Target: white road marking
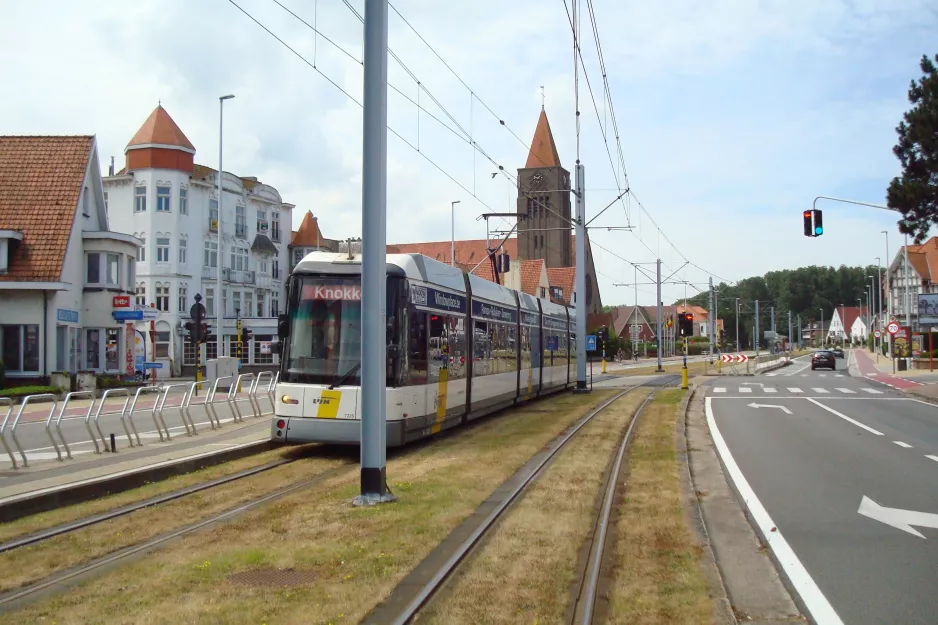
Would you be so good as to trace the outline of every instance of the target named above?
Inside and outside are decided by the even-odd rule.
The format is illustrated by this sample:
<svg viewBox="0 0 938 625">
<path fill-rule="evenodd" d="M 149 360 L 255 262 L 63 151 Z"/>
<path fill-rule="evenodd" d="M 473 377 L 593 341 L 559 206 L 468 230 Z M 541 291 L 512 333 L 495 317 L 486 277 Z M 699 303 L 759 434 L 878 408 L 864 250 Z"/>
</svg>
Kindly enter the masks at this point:
<svg viewBox="0 0 938 625">
<path fill-rule="evenodd" d="M 826 377 L 827 374 L 819 374 L 819 377 Z"/>
<path fill-rule="evenodd" d="M 808 374 L 802 374 L 801 377 L 808 377 Z"/>
<path fill-rule="evenodd" d="M 776 393 L 777 391 L 777 389 L 773 387 L 769 387 L 771 388 L 763 388 L 763 391 L 766 393 Z"/>
<path fill-rule="evenodd" d="M 787 390 L 792 393 L 802 393 L 802 390 L 799 388 L 795 387 L 791 387 L 787 389 Z"/>
<path fill-rule="evenodd" d="M 862 388 L 859 390 L 872 394 L 882 394 L 882 391 L 876 389 L 868 388 Z"/>
<path fill-rule="evenodd" d="M 717 387 L 713 389 L 714 394 L 715 393 L 725 393 L 727 389 L 724 387 Z"/>
<path fill-rule="evenodd" d="M 839 378 L 843 378 L 845 376 L 842 374 L 836 374 L 835 377 Z"/>
<path fill-rule="evenodd" d="M 836 390 L 842 393 L 847 394 L 855 394 L 855 391 L 845 388 L 837 388 Z"/>
<path fill-rule="evenodd" d="M 932 455 L 925 455 L 925 457 L 935 461 L 938 462 L 938 456 Z"/>
<path fill-rule="evenodd" d="M 707 397 L 705 406 L 707 421 L 717 450 L 720 455 L 727 470 L 763 537 L 775 554 L 777 560 L 785 570 L 786 574 L 805 605 L 812 618 L 820 625 L 843 625 L 842 621 L 798 558 L 748 483 L 734 459 L 716 424 L 711 406 L 712 398 Z"/>
<path fill-rule="evenodd" d="M 764 374 L 768 377 L 773 377 L 779 374 L 775 373 L 766 373 L 768 374 Z"/>
<path fill-rule="evenodd" d="M 911 445 L 901 441 L 893 441 L 894 443 L 895 444 L 901 447 L 906 448 L 911 448 L 912 446 Z"/>
<path fill-rule="evenodd" d="M 822 388 L 813 388 L 812 390 L 820 394 L 826 394 L 830 392 L 826 388 Z"/>
<path fill-rule="evenodd" d="M 810 402 L 839 417 L 875 435 L 883 436 L 883 433 L 857 421 L 823 404 L 811 398 L 805 398 Z"/>
<path fill-rule="evenodd" d="M 752 391 L 753 390 L 749 387 L 745 386 L 744 387 L 740 387 L 739 390 L 740 393 L 751 393 Z"/>
<path fill-rule="evenodd" d="M 876 373 L 869 373 L 868 372 L 867 377 L 872 377 L 877 376 L 880 374 Z"/>
</svg>

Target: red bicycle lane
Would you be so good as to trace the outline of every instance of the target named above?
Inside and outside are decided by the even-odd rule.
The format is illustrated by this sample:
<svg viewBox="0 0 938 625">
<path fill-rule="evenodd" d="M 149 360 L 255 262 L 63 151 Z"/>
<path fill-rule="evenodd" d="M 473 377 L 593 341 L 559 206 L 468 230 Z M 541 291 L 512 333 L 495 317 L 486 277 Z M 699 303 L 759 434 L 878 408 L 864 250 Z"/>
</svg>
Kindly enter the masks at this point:
<svg viewBox="0 0 938 625">
<path fill-rule="evenodd" d="M 858 370 L 862 376 L 879 382 L 896 389 L 903 390 L 914 388 L 922 386 L 923 384 L 900 377 L 881 372 L 876 368 L 874 359 L 864 351 L 860 350 L 853 350 Z"/>
</svg>

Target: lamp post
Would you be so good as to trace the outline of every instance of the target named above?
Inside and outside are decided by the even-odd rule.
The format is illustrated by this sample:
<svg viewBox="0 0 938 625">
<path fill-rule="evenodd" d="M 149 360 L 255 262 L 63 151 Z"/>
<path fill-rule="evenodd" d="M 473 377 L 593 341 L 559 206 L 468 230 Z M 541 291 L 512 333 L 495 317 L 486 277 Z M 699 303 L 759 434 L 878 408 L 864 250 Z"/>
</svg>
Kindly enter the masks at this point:
<svg viewBox="0 0 938 625">
<path fill-rule="evenodd" d="M 891 320 L 893 308 L 892 307 L 892 296 L 890 284 L 890 272 L 891 262 L 889 254 L 888 235 L 888 231 L 880 231 L 886 236 L 886 253 L 885 257 L 886 261 L 886 292 L 887 304 L 886 308 L 887 312 L 887 317 Z M 895 362 L 893 359 L 893 344 L 892 335 L 888 333 L 888 354 L 893 363 L 893 372 L 895 372 Z"/>
<path fill-rule="evenodd" d="M 737 353 L 741 353 L 740 341 L 739 328 L 739 297 L 735 298 L 736 304 L 735 303 L 736 309 L 735 307 L 736 315 L 736 335 Z"/>
<path fill-rule="evenodd" d="M 232 94 L 219 96 L 219 167 L 217 177 L 218 212 L 217 219 L 218 253 L 216 307 L 217 326 L 216 333 L 218 343 L 217 350 L 217 356 L 221 357 L 226 355 L 225 344 L 223 332 L 223 321 L 225 313 L 225 302 L 223 294 L 223 277 L 224 249 L 222 225 L 223 175 L 222 151 L 223 141 L 223 107 L 224 101 L 236 97 Z"/>
<path fill-rule="evenodd" d="M 460 203 L 460 199 L 455 201 L 451 202 L 451 266 L 455 266 L 455 235 L 454 216 L 454 212 L 455 204 Z"/>
<path fill-rule="evenodd" d="M 824 326 L 823 321 L 823 307 L 820 310 L 820 324 L 821 338 L 821 342 L 820 347 L 823 347 L 825 344 Z"/>
<path fill-rule="evenodd" d="M 841 315 L 842 335 L 842 339 L 843 347 L 846 348 L 846 336 L 847 332 L 845 316 L 845 305 L 841 303 Z"/>
</svg>

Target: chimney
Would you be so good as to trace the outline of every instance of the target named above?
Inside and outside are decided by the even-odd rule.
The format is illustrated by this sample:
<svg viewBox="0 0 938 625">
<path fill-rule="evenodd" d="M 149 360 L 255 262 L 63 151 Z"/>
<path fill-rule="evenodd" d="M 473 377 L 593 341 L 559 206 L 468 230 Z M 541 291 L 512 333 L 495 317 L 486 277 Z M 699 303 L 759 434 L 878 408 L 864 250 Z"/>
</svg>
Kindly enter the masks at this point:
<svg viewBox="0 0 938 625">
<path fill-rule="evenodd" d="M 115 172 L 115 157 L 111 155 L 111 160 L 109 168 L 109 172 L 108 175 L 112 177 L 114 176 Z"/>
</svg>

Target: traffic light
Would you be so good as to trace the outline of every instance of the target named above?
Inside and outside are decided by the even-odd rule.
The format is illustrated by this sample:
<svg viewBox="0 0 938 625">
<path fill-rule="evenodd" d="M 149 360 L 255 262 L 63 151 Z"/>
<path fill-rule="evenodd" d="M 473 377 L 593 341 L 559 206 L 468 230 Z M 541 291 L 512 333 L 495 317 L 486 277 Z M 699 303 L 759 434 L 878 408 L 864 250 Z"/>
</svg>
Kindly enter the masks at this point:
<svg viewBox="0 0 938 625">
<path fill-rule="evenodd" d="M 689 312 L 684 312 L 678 314 L 678 324 L 681 336 L 693 336 L 693 314 Z"/>
<path fill-rule="evenodd" d="M 812 209 L 803 211 L 803 218 L 804 236 L 817 237 L 823 235 L 823 222 L 822 211 L 818 209 Z"/>
<path fill-rule="evenodd" d="M 249 342 L 253 337 L 253 333 L 250 329 L 242 328 L 241 333 L 241 342 L 245 349 L 249 346 Z"/>
<path fill-rule="evenodd" d="M 195 323 L 191 321 L 184 323 L 185 331 L 185 340 L 188 342 L 192 342 L 197 343 L 196 335 L 197 331 L 196 329 L 197 327 Z"/>
<path fill-rule="evenodd" d="M 199 335 L 199 340 L 203 343 L 207 342 L 210 334 L 209 324 L 203 322 L 201 325 L 201 331 Z"/>
</svg>

